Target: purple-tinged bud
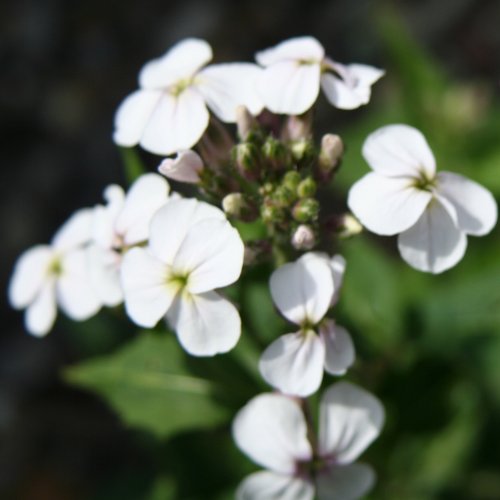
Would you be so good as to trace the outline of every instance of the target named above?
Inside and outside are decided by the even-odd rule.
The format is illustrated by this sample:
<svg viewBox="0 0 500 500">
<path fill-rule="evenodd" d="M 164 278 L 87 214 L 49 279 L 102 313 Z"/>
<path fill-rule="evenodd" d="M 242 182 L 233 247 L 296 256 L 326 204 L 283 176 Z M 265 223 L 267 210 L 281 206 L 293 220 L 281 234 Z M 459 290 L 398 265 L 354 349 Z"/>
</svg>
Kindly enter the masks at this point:
<svg viewBox="0 0 500 500">
<path fill-rule="evenodd" d="M 298 141 L 311 138 L 312 124 L 312 113 L 306 113 L 300 116 L 294 115 L 289 116 L 286 120 L 282 130 L 282 139 L 286 141 Z"/>
<path fill-rule="evenodd" d="M 254 116 L 250 114 L 250 113 L 246 107 L 241 105 L 236 108 L 236 121 L 238 136 L 241 141 L 246 141 L 250 133 L 255 130 L 259 127 L 258 123 Z"/>
<path fill-rule="evenodd" d="M 198 154 L 191 150 L 178 152 L 175 158 L 167 158 L 159 165 L 158 170 L 161 174 L 168 178 L 181 182 L 196 184 L 200 183 L 200 173 L 204 168 L 202 160 Z"/>
<path fill-rule="evenodd" d="M 325 134 L 321 141 L 321 147 L 318 159 L 318 165 L 320 172 L 323 176 L 328 176 L 335 171 L 340 164 L 341 159 L 344 152 L 344 146 L 342 140 L 338 135 L 332 134 Z"/>
<path fill-rule="evenodd" d="M 313 229 L 309 226 L 304 224 L 300 224 L 295 230 L 293 234 L 291 239 L 291 243 L 294 248 L 298 250 L 309 250 L 315 246 L 316 240 L 315 235 Z"/>
</svg>

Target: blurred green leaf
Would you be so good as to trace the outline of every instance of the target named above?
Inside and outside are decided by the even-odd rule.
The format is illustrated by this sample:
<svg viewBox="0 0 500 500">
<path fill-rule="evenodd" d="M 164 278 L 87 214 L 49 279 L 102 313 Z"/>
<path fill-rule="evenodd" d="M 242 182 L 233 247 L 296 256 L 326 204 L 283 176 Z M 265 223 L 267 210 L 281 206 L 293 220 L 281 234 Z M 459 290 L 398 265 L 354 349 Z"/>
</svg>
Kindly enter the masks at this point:
<svg viewBox="0 0 500 500">
<path fill-rule="evenodd" d="M 120 151 L 124 165 L 125 177 L 128 184 L 132 184 L 135 180 L 146 172 L 146 169 L 139 155 L 138 151 L 134 148 L 120 148 Z"/>
<path fill-rule="evenodd" d="M 128 426 L 146 429 L 161 437 L 166 437 L 186 429 L 211 427 L 228 420 L 229 411 L 215 401 L 216 392 L 221 390 L 214 382 L 191 374 L 186 368 L 185 355 L 174 336 L 170 334 L 151 332 L 142 332 L 122 349 L 111 355 L 91 360 L 69 368 L 65 372 L 65 378 L 71 383 L 96 392 L 110 403 Z"/>
</svg>

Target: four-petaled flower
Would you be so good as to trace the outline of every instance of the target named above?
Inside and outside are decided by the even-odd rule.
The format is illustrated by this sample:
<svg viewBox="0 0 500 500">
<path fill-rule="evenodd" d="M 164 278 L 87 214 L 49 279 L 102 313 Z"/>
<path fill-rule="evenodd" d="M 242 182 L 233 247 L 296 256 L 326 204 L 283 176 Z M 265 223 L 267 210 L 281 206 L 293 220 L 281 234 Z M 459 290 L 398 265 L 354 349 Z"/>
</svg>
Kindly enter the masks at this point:
<svg viewBox="0 0 500 500">
<path fill-rule="evenodd" d="M 262 394 L 252 399 L 237 415 L 233 424 L 233 436 L 238 447 L 254 461 L 268 470 L 250 474 L 239 486 L 236 496 L 237 500 L 312 500 L 316 495 L 321 500 L 355 500 L 367 493 L 375 483 L 375 474 L 370 466 L 354 462 L 379 434 L 384 422 L 384 410 L 378 399 L 363 389 L 346 382 L 340 382 L 330 387 L 323 395 L 320 405 L 318 440 L 316 446 L 310 442 L 307 422 L 299 402 L 280 394 Z"/>
<path fill-rule="evenodd" d="M 49 245 L 38 245 L 24 252 L 16 263 L 9 287 L 9 301 L 15 309 L 25 309 L 25 327 L 34 336 L 45 336 L 53 326 L 57 312 L 57 304 L 72 320 L 84 320 L 95 314 L 102 306 L 91 284 L 89 278 L 85 245 L 89 243 L 91 235 L 92 209 L 81 209 L 73 214 L 57 232 Z"/>
<path fill-rule="evenodd" d="M 369 102 L 372 84 L 384 75 L 384 71 L 367 65 L 359 64 L 344 65 L 325 57 L 324 47 L 313 37 L 297 37 L 285 41 L 272 48 L 257 53 L 256 60 L 264 69 L 257 82 L 259 93 L 266 107 L 274 113 L 298 115 L 307 111 L 316 101 L 321 86 L 329 102 L 339 109 L 354 109 Z"/>
<path fill-rule="evenodd" d="M 228 351 L 234 347 L 238 340 L 241 328 L 239 313 L 233 305 L 213 290 L 234 283 L 239 277 L 243 263 L 244 246 L 238 232 L 230 225 L 222 211 L 211 205 L 192 199 L 171 200 L 155 214 L 151 222 L 148 248 L 135 247 L 127 252 L 123 258 L 121 274 L 127 312 L 133 321 L 144 327 L 153 327 L 165 315 L 185 350 L 193 355 L 208 356 Z"/>
<path fill-rule="evenodd" d="M 238 106 L 243 105 L 253 114 L 259 114 L 263 106 L 254 88 L 254 82 L 261 69 L 256 65 L 249 63 L 230 63 L 213 65 L 204 67 L 212 58 L 212 49 L 207 42 L 197 39 L 186 39 L 174 46 L 161 58 L 151 61 L 142 68 L 139 77 L 140 89 L 128 96 L 122 103 L 116 113 L 114 139 L 118 145 L 129 147 L 139 144 L 146 150 L 155 154 L 166 155 L 189 149 L 196 144 L 209 124 L 207 105 L 222 122 L 235 123 Z"/>
<path fill-rule="evenodd" d="M 337 301 L 345 267 L 345 260 L 339 254 L 330 260 L 326 254 L 311 252 L 304 255 L 295 262 L 285 264 L 273 272 L 270 281 L 271 295 L 277 307 L 284 317 L 300 327 L 299 331 L 281 336 L 268 347 L 261 356 L 259 367 L 263 378 L 271 385 L 287 395 L 307 396 L 315 392 L 321 384 L 324 370 L 335 375 L 342 375 L 353 362 L 355 355 L 352 339 L 347 331 L 329 318 L 321 322 L 327 311 Z M 319 335 L 313 330 L 319 324 Z"/>
<path fill-rule="evenodd" d="M 431 273 L 440 273 L 452 267 L 462 259 L 466 249 L 468 235 L 482 236 L 491 231 L 497 221 L 497 205 L 490 192 L 478 184 L 460 175 L 448 172 L 436 173 L 435 159 L 423 135 L 415 128 L 405 125 L 390 125 L 378 129 L 367 138 L 363 146 L 363 155 L 373 170 L 353 185 L 349 192 L 348 205 L 364 226 L 374 233 L 382 235 L 398 235 L 398 245 L 402 258 L 414 268 Z"/>
</svg>

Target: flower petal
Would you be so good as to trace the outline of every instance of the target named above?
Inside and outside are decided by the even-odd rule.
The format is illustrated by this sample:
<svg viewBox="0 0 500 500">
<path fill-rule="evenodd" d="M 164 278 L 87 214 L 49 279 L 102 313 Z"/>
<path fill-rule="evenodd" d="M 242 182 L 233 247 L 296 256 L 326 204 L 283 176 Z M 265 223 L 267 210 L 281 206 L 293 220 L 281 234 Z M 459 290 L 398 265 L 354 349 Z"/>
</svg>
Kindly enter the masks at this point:
<svg viewBox="0 0 500 500">
<path fill-rule="evenodd" d="M 270 279 L 270 287 L 272 298 L 280 312 L 291 322 L 300 325 L 306 322 L 316 324 L 321 320 L 328 310 L 334 290 L 333 279 L 328 260 L 315 253 L 311 252 L 304 255 L 295 262 L 285 264 L 273 272 Z"/>
<path fill-rule="evenodd" d="M 92 245 L 87 248 L 88 267 L 89 277 L 93 289 L 102 304 L 111 307 L 118 306 L 123 300 L 123 294 L 120 281 L 120 271 L 121 256 L 116 252 L 112 250 L 101 248 L 96 245 Z"/>
<path fill-rule="evenodd" d="M 158 170 L 161 174 L 171 179 L 181 182 L 196 184 L 200 182 L 200 178 L 199 174 L 203 169 L 204 166 L 201 158 L 195 151 L 189 150 L 178 152 L 175 158 L 167 158 L 159 165 Z"/>
<path fill-rule="evenodd" d="M 496 224 L 498 212 L 496 201 L 490 192 L 479 184 L 467 178 L 457 174 L 446 172 L 440 172 L 437 176 L 437 192 L 452 204 L 456 212 L 457 216 L 458 227 L 466 233 L 478 236 L 484 235 L 490 232 Z"/>
<path fill-rule="evenodd" d="M 331 306 L 335 305 L 338 301 L 343 282 L 346 265 L 346 261 L 344 257 L 338 254 L 330 258 L 330 265 L 331 267 L 334 286 L 334 293 L 331 302 Z"/>
<path fill-rule="evenodd" d="M 229 63 L 208 66 L 201 71 L 197 77 L 196 86 L 204 97 L 207 104 L 214 114 L 223 122 L 232 123 L 236 122 L 238 106 L 244 105 L 252 115 L 258 115 L 262 110 L 264 105 L 257 92 L 256 87 L 257 79 L 263 70 L 254 64 L 242 63 Z"/>
<path fill-rule="evenodd" d="M 93 209 L 89 208 L 85 208 L 77 211 L 64 223 L 56 233 L 52 240 L 52 246 L 60 252 L 65 252 L 83 245 L 87 243 L 91 240 L 92 235 Z"/>
<path fill-rule="evenodd" d="M 53 326 L 57 314 L 55 290 L 55 281 L 53 277 L 45 282 L 33 302 L 30 304 L 25 313 L 25 327 L 33 336 L 41 337 L 47 334 Z"/>
<path fill-rule="evenodd" d="M 297 37 L 284 41 L 273 47 L 256 53 L 256 61 L 262 66 L 269 66 L 282 61 L 297 61 L 297 60 L 321 62 L 324 56 L 324 49 L 320 43 L 315 38 L 309 36 Z"/>
<path fill-rule="evenodd" d="M 156 212 L 151 221 L 150 228 L 150 235 L 149 244 L 152 254 L 164 262 L 170 265 L 172 264 L 181 244 L 189 231 L 194 225 L 203 220 L 213 218 L 226 221 L 226 215 L 219 209 L 207 203 L 201 202 L 195 199 L 176 199 L 170 201 Z"/>
<path fill-rule="evenodd" d="M 78 321 L 88 319 L 99 311 L 101 303 L 91 284 L 88 265 L 88 254 L 86 249 L 79 249 L 68 253 L 63 257 L 61 263 L 62 271 L 56 283 L 56 293 L 58 302 L 62 310 L 73 320 Z"/>
<path fill-rule="evenodd" d="M 191 294 L 186 291 L 179 295 L 167 314 L 167 318 L 173 329 L 175 329 L 179 340 L 184 349 L 190 354 L 196 356 L 211 356 L 231 350 L 237 344 L 241 331 L 241 321 L 237 309 L 226 299 L 215 292 L 208 292 L 201 294 Z"/>
<path fill-rule="evenodd" d="M 188 38 L 176 44 L 160 58 L 148 62 L 142 69 L 139 76 L 139 83 L 142 88 L 153 89 L 162 89 L 181 80 L 188 79 L 194 75 L 198 70 L 212 59 L 212 50 L 209 44 L 204 40 L 193 38 Z"/>
<path fill-rule="evenodd" d="M 320 406 L 319 441 L 319 451 L 322 456 L 332 456 L 337 463 L 346 464 L 353 462 L 369 445 L 379 435 L 385 419 L 384 410 L 378 399 L 367 391 L 348 382 L 339 382 L 330 387 L 323 395 Z"/>
<path fill-rule="evenodd" d="M 398 238 L 398 247 L 402 257 L 409 265 L 419 270 L 436 274 L 440 273 L 456 265 L 463 258 L 467 244 L 467 239 L 465 233 L 457 228 L 453 219 L 449 212 L 440 201 L 434 198 L 415 225 L 400 234 Z"/>
<path fill-rule="evenodd" d="M 319 473 L 316 478 L 317 492 L 319 500 L 356 500 L 364 496 L 367 492 L 371 490 L 375 482 L 375 474 L 372 468 L 368 465 L 357 463 L 340 466 L 334 466 Z"/>
<path fill-rule="evenodd" d="M 140 143 L 143 148 L 152 153 L 162 155 L 169 155 L 181 150 L 189 149 L 196 144 L 203 134 L 209 123 L 209 114 L 202 96 L 194 90 L 188 87 L 177 95 L 163 92 L 145 127 Z"/>
<path fill-rule="evenodd" d="M 117 109 L 114 120 L 114 127 L 113 140 L 117 145 L 125 147 L 132 147 L 136 145 L 140 142 L 147 124 L 159 102 L 163 94 L 161 91 L 141 90 L 137 90 L 125 98 Z"/>
<path fill-rule="evenodd" d="M 257 81 L 257 87 L 260 97 L 267 108 L 274 113 L 279 113 L 295 115 L 301 114 L 308 110 L 314 103 L 318 96 L 320 85 L 320 67 L 319 63 L 302 63 L 298 61 L 286 61 L 279 62 L 263 70 Z"/>
<path fill-rule="evenodd" d="M 93 209 L 92 232 L 92 241 L 102 248 L 111 249 L 115 243 L 116 236 L 115 229 L 115 222 L 118 215 L 123 207 L 125 196 L 123 189 L 117 185 L 108 185 L 104 192 L 104 197 L 107 202 L 106 206 L 98 205 Z"/>
<path fill-rule="evenodd" d="M 115 231 L 123 237 L 125 245 L 132 245 L 147 241 L 149 234 L 149 228 L 151 220 L 156 211 L 168 201 L 168 196 L 170 189 L 168 182 L 162 176 L 153 173 L 149 173 L 141 176 L 134 182 L 127 193 L 123 207 L 118 216 L 115 223 Z"/>
<path fill-rule="evenodd" d="M 350 335 L 344 328 L 338 325 L 332 320 L 326 320 L 322 322 L 319 332 L 321 340 L 323 341 L 325 348 L 325 370 L 332 375 L 343 375 L 353 363 L 355 359 L 355 349 Z"/>
<path fill-rule="evenodd" d="M 379 235 L 393 235 L 401 232 L 413 226 L 422 215 L 432 198 L 432 194 L 428 191 L 417 189 L 408 178 L 402 178 L 386 177 L 373 172 L 366 175 L 355 183 L 351 188 L 348 195 L 348 206 L 354 214 L 367 229 Z"/>
<path fill-rule="evenodd" d="M 192 293 L 201 293 L 233 284 L 239 277 L 243 266 L 244 246 L 238 232 L 226 221 L 212 218 L 199 222 L 190 229 L 182 243 L 176 255 L 172 267 L 175 274 L 189 276 L 187 285 L 187 289 Z"/>
<path fill-rule="evenodd" d="M 306 461 L 311 459 L 313 454 L 311 446 L 307 438 L 307 425 L 301 408 L 298 402 L 280 394 L 268 394 L 259 395 L 250 400 L 237 414 L 233 422 L 232 430 L 234 439 L 238 447 L 256 463 L 275 472 L 289 475 L 294 474 L 297 461 Z"/>
<path fill-rule="evenodd" d="M 153 256 L 145 249 L 136 247 L 128 251 L 123 258 L 121 269 L 121 281 L 125 299 L 125 306 L 127 314 L 136 324 L 146 327 L 154 327 L 159 320 L 164 316 L 174 300 L 179 288 L 173 284 L 168 284 L 169 268 L 162 262 Z"/>
<path fill-rule="evenodd" d="M 51 263 L 54 258 L 54 251 L 47 245 L 37 245 L 21 254 L 17 261 L 9 284 L 8 295 L 10 303 L 15 309 L 22 309 L 29 305 L 36 297 L 47 280 Z"/>
<path fill-rule="evenodd" d="M 240 484 L 236 492 L 236 500 L 313 500 L 314 496 L 314 488 L 313 484 L 300 478 L 268 471 L 261 471 L 247 476 Z"/>
<path fill-rule="evenodd" d="M 368 136 L 363 145 L 363 156 L 374 171 L 380 174 L 391 177 L 404 176 L 409 176 L 419 179 L 424 175 L 428 179 L 433 179 L 435 175 L 435 158 L 423 134 L 418 130 L 410 126 L 401 124 L 395 124 L 380 128 Z"/>
<path fill-rule="evenodd" d="M 274 341 L 263 353 L 260 359 L 259 366 L 262 377 L 273 387 L 278 389 L 285 394 L 306 397 L 317 391 L 321 384 L 323 376 L 323 369 L 325 362 L 325 345 L 313 330 L 282 335 Z"/>
</svg>

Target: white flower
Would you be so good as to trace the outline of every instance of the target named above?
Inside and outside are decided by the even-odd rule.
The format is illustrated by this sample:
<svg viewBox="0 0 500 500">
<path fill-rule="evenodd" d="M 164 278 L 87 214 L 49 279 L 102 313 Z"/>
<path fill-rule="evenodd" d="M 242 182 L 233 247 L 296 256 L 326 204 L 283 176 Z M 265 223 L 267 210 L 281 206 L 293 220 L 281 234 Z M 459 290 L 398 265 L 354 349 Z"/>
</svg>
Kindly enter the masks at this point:
<svg viewBox="0 0 500 500">
<path fill-rule="evenodd" d="M 296 115 L 304 113 L 313 105 L 317 98 L 321 86 L 329 102 L 336 107 L 342 109 L 353 109 L 368 103 L 371 95 L 371 85 L 384 75 L 384 71 L 370 66 L 359 64 L 344 65 L 325 57 L 324 49 L 316 39 L 311 37 L 296 37 L 283 42 L 272 48 L 257 53 L 256 60 L 265 69 L 258 79 L 258 89 L 265 106 L 274 113 L 279 113 Z"/>
<path fill-rule="evenodd" d="M 57 313 L 57 304 L 72 320 L 84 320 L 95 314 L 100 309 L 100 303 L 91 286 L 88 278 L 86 253 L 84 246 L 89 242 L 91 230 L 92 209 L 80 209 L 56 233 L 50 245 L 38 245 L 28 250 L 21 255 L 16 263 L 9 287 L 8 295 L 11 305 L 17 309 L 26 309 L 25 318 L 25 326 L 30 333 L 37 336 L 42 336 L 48 333 L 52 327 Z"/>
<path fill-rule="evenodd" d="M 346 382 L 340 382 L 330 387 L 324 394 L 320 404 L 319 433 L 315 450 L 308 438 L 308 426 L 299 402 L 280 394 L 262 394 L 252 399 L 237 415 L 233 424 L 233 436 L 239 448 L 255 462 L 268 470 L 254 473 L 243 480 L 236 493 L 237 500 L 312 500 L 316 495 L 321 500 L 355 500 L 367 493 L 375 483 L 375 474 L 370 466 L 354 462 L 379 434 L 384 423 L 384 410 L 379 400 L 363 389 Z"/>
<path fill-rule="evenodd" d="M 403 259 L 414 268 L 431 273 L 440 273 L 452 267 L 459 262 L 465 253 L 468 234 L 477 236 L 484 235 L 491 231 L 497 221 L 497 205 L 490 192 L 478 184 L 460 175 L 447 172 L 436 173 L 435 159 L 423 135 L 415 128 L 405 125 L 390 125 L 378 129 L 367 138 L 363 147 L 363 155 L 373 170 L 353 185 L 349 193 L 348 204 L 353 213 L 370 231 L 382 235 L 398 235 L 398 246 Z"/>
<path fill-rule="evenodd" d="M 335 375 L 342 375 L 353 362 L 355 355 L 352 339 L 346 330 L 329 319 L 321 322 L 327 311 L 337 301 L 345 267 L 345 260 L 339 254 L 330 260 L 326 254 L 311 252 L 304 255 L 295 262 L 283 265 L 272 274 L 270 281 L 271 294 L 276 305 L 285 318 L 300 327 L 299 331 L 281 336 L 267 347 L 261 357 L 259 365 L 261 375 L 271 385 L 287 395 L 307 396 L 315 392 L 321 384 L 324 370 Z M 319 323 L 319 335 L 313 330 Z"/>
<path fill-rule="evenodd" d="M 91 282 L 103 305 L 110 306 L 115 306 L 123 302 L 123 294 L 120 282 L 119 272 L 123 254 L 135 245 L 147 243 L 149 235 L 149 226 L 151 219 L 156 211 L 167 202 L 170 189 L 167 181 L 159 175 L 151 173 L 143 175 L 132 184 L 126 195 L 121 187 L 117 185 L 109 185 L 103 195 L 108 204 L 96 206 L 94 210 L 92 229 L 92 244 L 88 246 L 89 269 Z"/>
<path fill-rule="evenodd" d="M 191 354 L 201 356 L 209 356 L 231 350 L 239 339 L 241 325 L 240 318 L 235 306 L 213 290 L 234 283 L 240 275 L 243 262 L 244 247 L 237 231 L 230 225 L 222 211 L 208 204 L 192 199 L 171 200 L 156 213 L 151 222 L 148 248 L 133 248 L 125 254 L 122 265 L 121 274 L 127 312 L 133 321 L 143 327 L 152 327 L 165 315 L 185 350 Z"/>
<path fill-rule="evenodd" d="M 236 119 L 236 110 L 239 105 L 244 105 L 254 114 L 258 114 L 262 109 L 262 104 L 254 89 L 254 80 L 261 70 L 256 65 L 247 63 L 233 63 L 213 65 L 204 67 L 212 58 L 212 49 L 205 41 L 197 39 L 186 39 L 172 47 L 165 55 L 146 64 L 142 69 L 139 76 L 140 89 L 134 92 L 123 101 L 116 113 L 114 140 L 120 146 L 133 146 L 139 143 L 144 149 L 156 154 L 169 155 L 178 151 L 189 149 L 198 142 L 209 123 L 208 106 L 218 118 L 224 122 L 234 123 Z"/>
<path fill-rule="evenodd" d="M 159 165 L 158 170 L 161 174 L 171 179 L 181 182 L 196 184 L 200 182 L 200 173 L 203 169 L 204 166 L 201 157 L 195 152 L 191 150 L 178 152 L 175 158 L 167 158 Z"/>
</svg>

